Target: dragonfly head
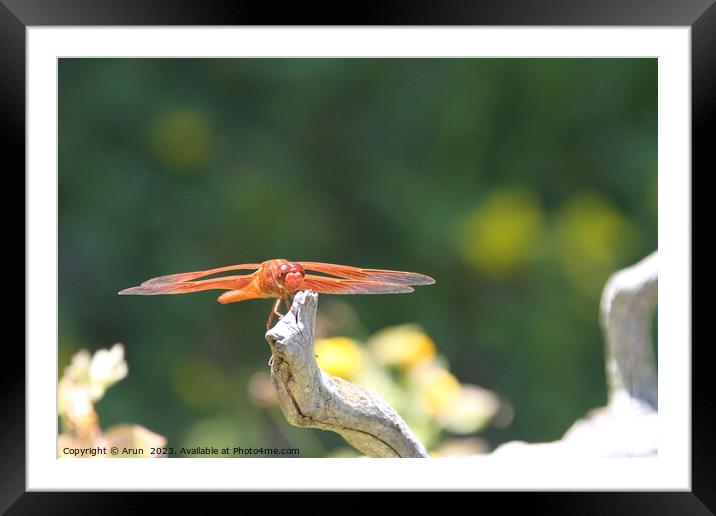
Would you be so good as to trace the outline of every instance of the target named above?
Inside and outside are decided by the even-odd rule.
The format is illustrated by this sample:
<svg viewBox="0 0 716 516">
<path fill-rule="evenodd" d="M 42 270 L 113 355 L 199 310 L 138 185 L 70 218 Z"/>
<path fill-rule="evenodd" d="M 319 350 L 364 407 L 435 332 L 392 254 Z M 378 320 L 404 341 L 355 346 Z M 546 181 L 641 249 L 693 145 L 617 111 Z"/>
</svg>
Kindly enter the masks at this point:
<svg viewBox="0 0 716 516">
<path fill-rule="evenodd" d="M 292 292 L 298 289 L 304 280 L 305 272 L 303 267 L 296 263 L 286 263 L 279 266 L 278 274 L 279 282 L 282 283 L 285 288 Z"/>
</svg>

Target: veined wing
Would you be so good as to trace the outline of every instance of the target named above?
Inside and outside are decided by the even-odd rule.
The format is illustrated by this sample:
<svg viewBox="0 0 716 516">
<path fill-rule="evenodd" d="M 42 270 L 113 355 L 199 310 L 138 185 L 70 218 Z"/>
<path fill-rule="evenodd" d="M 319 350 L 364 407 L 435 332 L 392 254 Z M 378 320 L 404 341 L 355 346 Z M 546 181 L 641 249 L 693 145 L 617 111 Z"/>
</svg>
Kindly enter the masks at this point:
<svg viewBox="0 0 716 516">
<path fill-rule="evenodd" d="M 378 282 L 383 282 L 402 285 L 427 285 L 435 283 L 435 280 L 429 276 L 417 273 L 391 270 L 373 269 L 360 268 L 349 266 L 316 262 L 297 262 L 306 269 L 344 278 L 355 280 L 364 280 Z"/>
<path fill-rule="evenodd" d="M 235 265 L 217 268 L 208 270 L 191 272 L 174 274 L 162 276 L 150 279 L 142 283 L 142 285 L 148 285 L 172 283 L 183 282 L 193 280 L 202 277 L 223 272 L 246 269 L 257 269 L 261 268 L 261 264 L 238 264 L 240 265 Z"/>
<path fill-rule="evenodd" d="M 126 289 L 119 292 L 120 295 L 147 295 L 180 294 L 215 289 L 235 290 L 244 288 L 252 282 L 256 276 L 256 272 L 248 275 L 239 275 L 196 281 L 180 281 L 173 283 L 148 283 L 146 282 L 139 286 Z"/>
<path fill-rule="evenodd" d="M 318 293 L 335 294 L 376 294 L 407 293 L 415 291 L 412 287 L 408 285 L 366 280 L 341 279 L 318 276 L 309 274 L 305 276 L 300 288 L 302 290 L 311 290 Z"/>
</svg>

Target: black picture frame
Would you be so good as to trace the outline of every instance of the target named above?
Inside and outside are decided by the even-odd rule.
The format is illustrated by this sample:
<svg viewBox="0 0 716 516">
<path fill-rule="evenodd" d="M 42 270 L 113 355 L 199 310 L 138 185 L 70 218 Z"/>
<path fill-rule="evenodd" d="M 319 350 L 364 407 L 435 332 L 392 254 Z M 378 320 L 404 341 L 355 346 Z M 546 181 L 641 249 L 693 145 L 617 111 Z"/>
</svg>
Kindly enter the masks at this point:
<svg viewBox="0 0 716 516">
<path fill-rule="evenodd" d="M 274 5 L 254 2 L 183 0 L 168 2 L 140 0 L 0 0 L 0 96 L 5 164 L 11 156 L 16 167 L 25 169 L 25 85 L 26 29 L 33 26 L 180 25 L 472 25 L 633 26 L 690 26 L 692 33 L 692 168 L 714 171 L 713 145 L 716 80 L 716 7 L 713 0 L 688 0 L 677 2 L 666 0 L 506 0 L 476 3 L 465 0 L 443 0 L 439 2 L 405 1 L 377 5 L 362 4 L 354 9 L 327 10 L 319 5 L 287 4 L 276 10 Z M 530 493 L 531 510 L 548 510 L 552 513 L 607 514 L 615 512 L 637 514 L 712 514 L 716 507 L 716 468 L 714 463 L 716 426 L 709 383 L 711 364 L 705 357 L 709 341 L 692 345 L 692 492 L 596 493 Z M 87 514 L 134 511 L 145 504 L 133 494 L 25 492 L 25 352 L 8 338 L 3 352 L 6 366 L 0 376 L 2 427 L 0 438 L 0 511 L 16 514 L 68 513 Z M 523 505 L 525 496 L 502 496 L 499 501 L 502 510 Z M 16 168 L 7 165 L 6 177 Z M 185 497 L 170 497 L 183 504 Z"/>
</svg>

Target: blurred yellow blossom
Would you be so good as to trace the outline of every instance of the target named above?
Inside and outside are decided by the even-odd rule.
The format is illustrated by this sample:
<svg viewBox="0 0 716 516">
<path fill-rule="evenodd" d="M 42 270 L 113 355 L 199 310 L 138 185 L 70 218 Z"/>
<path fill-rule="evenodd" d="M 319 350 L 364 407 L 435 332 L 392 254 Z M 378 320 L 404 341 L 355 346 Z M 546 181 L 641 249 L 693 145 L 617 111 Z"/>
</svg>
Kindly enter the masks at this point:
<svg viewBox="0 0 716 516">
<path fill-rule="evenodd" d="M 555 221 L 556 252 L 567 277 L 576 287 L 588 295 L 599 296 L 604 283 L 613 270 L 617 267 L 620 258 L 624 257 L 635 244 L 636 233 L 624 215 L 603 196 L 597 193 L 584 193 L 570 200 L 562 207 Z"/>
<path fill-rule="evenodd" d="M 58 409 L 61 416 L 80 417 L 79 414 L 85 414 L 88 410 L 87 406 L 100 399 L 104 394 L 107 388 L 126 376 L 127 372 L 127 365 L 124 359 L 124 347 L 120 344 L 116 344 L 109 350 L 98 350 L 92 357 L 87 350 L 81 350 L 72 357 L 70 365 L 66 367 L 58 386 Z"/>
<path fill-rule="evenodd" d="M 138 425 L 124 424 L 115 426 L 103 432 L 94 405 L 104 394 L 106 389 L 127 375 L 128 369 L 124 357 L 124 347 L 120 344 L 116 344 L 110 349 L 101 349 L 91 356 L 87 350 L 81 350 L 72 357 L 70 365 L 66 367 L 58 385 L 58 413 L 62 422 L 64 432 L 58 436 L 58 457 L 93 457 L 98 456 L 131 457 L 149 456 L 149 447 L 160 447 L 166 444 L 165 438 Z M 117 446 L 117 454 L 108 455 L 106 450 Z"/>
<path fill-rule="evenodd" d="M 333 337 L 325 339 L 318 339 L 315 343 L 315 351 L 319 367 L 329 374 L 349 380 L 355 376 L 362 369 L 363 363 L 363 359 L 361 347 L 359 343 L 352 339 L 344 337 Z"/>
<path fill-rule="evenodd" d="M 436 348 L 432 339 L 417 326 L 413 325 L 404 325 L 388 328 L 377 333 L 368 341 L 368 346 L 381 363 L 392 366 L 411 367 L 425 362 L 433 358 L 436 353 Z"/>
<path fill-rule="evenodd" d="M 499 278 L 511 274 L 529 262 L 534 256 L 536 247 L 542 236 L 544 223 L 542 210 L 537 196 L 529 190 L 514 188 L 493 191 L 486 200 L 466 215 L 458 229 L 457 238 L 457 246 L 460 253 L 467 262 L 484 274 Z"/>
<path fill-rule="evenodd" d="M 484 427 L 498 411 L 500 407 L 500 403 L 496 395 L 491 392 L 474 385 L 461 385 L 458 396 L 448 409 L 438 415 L 438 420 L 442 427 L 457 434 L 467 434 L 475 432 Z"/>
<path fill-rule="evenodd" d="M 436 365 L 432 364 L 423 368 L 418 374 L 419 389 L 421 400 L 423 404 L 431 415 L 438 417 L 448 412 L 458 400 L 461 387 L 459 382 L 455 376 L 445 369 Z"/>
<path fill-rule="evenodd" d="M 86 386 L 77 385 L 65 379 L 60 381 L 58 388 L 58 405 L 59 415 L 64 418 L 68 427 L 73 430 L 81 437 L 89 437 L 97 434 L 99 430 L 98 423 L 98 418 L 96 414 L 90 393 Z"/>
<path fill-rule="evenodd" d="M 89 378 L 89 373 L 91 361 L 91 356 L 87 350 L 81 350 L 72 356 L 70 364 L 64 369 L 64 377 L 74 382 L 83 384 L 88 382 Z"/>
<path fill-rule="evenodd" d="M 102 349 L 98 350 L 93 356 L 89 366 L 89 376 L 93 399 L 98 399 L 102 397 L 106 389 L 126 376 L 128 371 L 127 365 L 124 359 L 124 347 L 120 344 L 115 344 L 110 350 Z"/>
</svg>

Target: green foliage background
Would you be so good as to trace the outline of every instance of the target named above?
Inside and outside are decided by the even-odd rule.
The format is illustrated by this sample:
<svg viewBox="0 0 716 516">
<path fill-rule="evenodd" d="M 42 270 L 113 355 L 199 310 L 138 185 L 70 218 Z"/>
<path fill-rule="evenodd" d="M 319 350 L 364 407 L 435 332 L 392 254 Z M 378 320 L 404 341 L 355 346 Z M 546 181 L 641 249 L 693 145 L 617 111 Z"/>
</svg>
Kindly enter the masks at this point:
<svg viewBox="0 0 716 516">
<path fill-rule="evenodd" d="M 544 441 L 558 438 L 577 417 L 605 402 L 603 343 L 598 321 L 600 291 L 609 274 L 657 248 L 657 61 L 653 59 L 61 59 L 59 67 L 59 370 L 75 351 L 125 343 L 130 375 L 107 393 L 98 408 L 104 426 L 130 420 L 168 437 L 170 445 L 233 443 L 244 446 L 299 446 L 302 456 L 324 456 L 342 442 L 330 433 L 292 429 L 276 410 L 256 407 L 246 387 L 255 371 L 266 371 L 269 352 L 263 338 L 268 300 L 219 306 L 216 291 L 185 296 L 119 297 L 117 291 L 158 275 L 279 257 L 426 272 L 438 281 L 407 296 L 353 296 L 344 299 L 359 317 L 349 336 L 361 339 L 384 327 L 409 322 L 420 322 L 459 379 L 491 389 L 510 402 L 515 414 L 511 426 L 483 431 L 491 447 L 508 440 Z"/>
</svg>

